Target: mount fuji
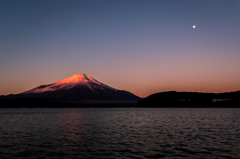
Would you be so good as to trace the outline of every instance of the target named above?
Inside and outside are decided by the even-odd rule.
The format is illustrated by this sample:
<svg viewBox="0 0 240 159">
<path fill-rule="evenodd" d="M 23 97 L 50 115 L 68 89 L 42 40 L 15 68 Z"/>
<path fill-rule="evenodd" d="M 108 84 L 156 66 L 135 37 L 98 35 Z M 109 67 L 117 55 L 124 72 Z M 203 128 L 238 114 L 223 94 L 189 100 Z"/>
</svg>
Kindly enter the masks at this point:
<svg viewBox="0 0 240 159">
<path fill-rule="evenodd" d="M 127 91 L 121 90 L 116 89 L 100 82 L 98 81 L 86 74 L 75 74 L 65 79 L 58 81 L 58 82 L 46 85 L 42 85 L 38 87 L 32 89 L 19 94 L 11 95 L 5 97 L 10 98 L 25 98 L 44 99 L 53 101 L 57 101 L 75 103 L 97 103 L 101 102 L 101 103 L 113 101 L 124 102 L 122 101 L 129 102 L 135 102 L 141 99 L 141 98 Z"/>
</svg>

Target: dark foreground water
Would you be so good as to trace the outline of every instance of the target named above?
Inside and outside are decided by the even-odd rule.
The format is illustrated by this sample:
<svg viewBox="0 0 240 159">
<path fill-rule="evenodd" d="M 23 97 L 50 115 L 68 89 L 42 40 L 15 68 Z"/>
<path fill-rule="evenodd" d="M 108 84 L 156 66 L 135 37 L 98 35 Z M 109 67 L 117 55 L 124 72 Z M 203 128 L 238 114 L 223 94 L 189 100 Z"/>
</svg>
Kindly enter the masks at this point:
<svg viewBox="0 0 240 159">
<path fill-rule="evenodd" d="M 41 109 L 0 109 L 0 158 L 240 158 L 240 109 L 194 109 L 188 108 L 184 109 L 176 108 L 165 109 L 161 108 L 152 109 L 128 108 L 110 108 L 62 109 L 50 109 L 45 108 Z"/>
</svg>

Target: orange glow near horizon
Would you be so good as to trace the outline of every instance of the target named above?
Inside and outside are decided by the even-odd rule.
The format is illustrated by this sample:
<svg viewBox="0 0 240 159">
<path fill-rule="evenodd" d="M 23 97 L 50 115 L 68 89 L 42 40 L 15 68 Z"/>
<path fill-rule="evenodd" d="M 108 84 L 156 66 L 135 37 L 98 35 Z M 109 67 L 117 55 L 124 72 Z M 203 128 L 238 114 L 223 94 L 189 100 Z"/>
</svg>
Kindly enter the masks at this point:
<svg viewBox="0 0 240 159">
<path fill-rule="evenodd" d="M 240 90 L 240 76 L 239 71 L 240 65 L 239 61 L 240 57 L 235 59 L 227 58 L 213 59 L 215 58 L 199 58 L 191 56 L 187 59 L 178 57 L 178 59 L 172 59 L 172 57 L 166 62 L 159 57 L 158 59 L 146 58 L 142 58 L 126 59 L 124 66 L 121 61 L 112 63 L 111 61 L 104 66 L 93 63 L 93 65 L 84 64 L 83 66 L 88 66 L 88 71 L 82 70 L 83 72 L 87 72 L 88 78 L 94 81 L 96 80 L 111 87 L 121 90 L 125 90 L 141 97 L 145 97 L 157 92 L 170 91 L 204 92 L 213 93 L 220 93 Z M 72 75 L 77 77 L 76 73 L 81 72 L 81 70 L 77 67 L 71 70 L 71 66 L 64 65 L 52 71 L 48 71 L 47 66 L 42 69 L 46 70 L 39 73 L 32 72 L 29 67 L 30 72 L 18 72 L 10 74 L 1 77 L 0 88 L 0 95 L 17 94 L 32 89 L 41 85 L 54 83 L 58 81 L 60 82 L 73 82 L 77 78 L 72 78 Z M 51 73 L 55 71 L 55 75 Z M 94 68 L 99 66 L 99 69 Z M 108 65 L 114 67 L 107 67 Z M 104 70 L 100 69 L 104 67 Z"/>
<path fill-rule="evenodd" d="M 161 81 L 161 83 L 157 81 L 152 82 L 148 83 L 140 81 L 138 81 L 130 83 L 118 84 L 117 86 L 116 82 L 104 82 L 102 83 L 106 84 L 111 87 L 121 90 L 125 90 L 130 92 L 138 96 L 143 98 L 152 94 L 155 93 L 167 91 L 179 91 L 194 92 L 215 93 L 222 93 L 227 92 L 236 91 L 240 90 L 240 86 L 238 81 L 237 80 L 233 80 L 227 84 L 222 81 L 214 81 L 210 82 L 198 81 L 190 82 L 192 81 L 180 82 L 176 82 L 169 80 Z M 9 86 L 10 87 L 5 87 L 5 89 L 1 89 L 1 95 L 17 94 L 34 88 L 40 86 L 32 83 L 30 84 L 25 83 L 25 85 L 21 85 L 20 83 L 19 87 L 16 83 L 13 87 Z"/>
</svg>

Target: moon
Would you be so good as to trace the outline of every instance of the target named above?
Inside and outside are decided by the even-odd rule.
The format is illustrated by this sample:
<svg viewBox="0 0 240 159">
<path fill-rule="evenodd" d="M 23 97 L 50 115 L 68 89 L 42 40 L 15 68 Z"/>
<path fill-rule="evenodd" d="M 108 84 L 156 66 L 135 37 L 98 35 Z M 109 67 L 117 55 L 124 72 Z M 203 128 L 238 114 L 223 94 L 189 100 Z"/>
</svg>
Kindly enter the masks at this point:
<svg viewBox="0 0 240 159">
<path fill-rule="evenodd" d="M 193 25 L 193 29 L 194 28 L 197 26 Z"/>
</svg>

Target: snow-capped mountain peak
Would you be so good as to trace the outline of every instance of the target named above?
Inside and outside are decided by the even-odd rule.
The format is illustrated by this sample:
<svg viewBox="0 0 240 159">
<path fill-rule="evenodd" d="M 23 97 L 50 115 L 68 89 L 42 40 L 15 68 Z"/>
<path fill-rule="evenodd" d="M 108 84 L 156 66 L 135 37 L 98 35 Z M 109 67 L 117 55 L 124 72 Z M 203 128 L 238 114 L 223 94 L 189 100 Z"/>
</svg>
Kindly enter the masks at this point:
<svg viewBox="0 0 240 159">
<path fill-rule="evenodd" d="M 123 90 L 118 90 L 100 82 L 90 76 L 86 74 L 76 74 L 64 79 L 51 84 L 43 85 L 41 85 L 37 87 L 19 94 L 12 95 L 7 98 L 29 98 L 42 99 L 51 101 L 56 102 L 56 101 L 60 102 L 81 103 L 90 102 L 103 103 L 107 101 L 107 103 L 114 101 L 119 101 L 120 103 L 128 101 L 135 101 L 140 100 L 140 98 L 133 94 L 127 91 Z"/>
</svg>

